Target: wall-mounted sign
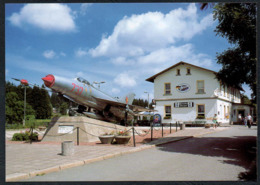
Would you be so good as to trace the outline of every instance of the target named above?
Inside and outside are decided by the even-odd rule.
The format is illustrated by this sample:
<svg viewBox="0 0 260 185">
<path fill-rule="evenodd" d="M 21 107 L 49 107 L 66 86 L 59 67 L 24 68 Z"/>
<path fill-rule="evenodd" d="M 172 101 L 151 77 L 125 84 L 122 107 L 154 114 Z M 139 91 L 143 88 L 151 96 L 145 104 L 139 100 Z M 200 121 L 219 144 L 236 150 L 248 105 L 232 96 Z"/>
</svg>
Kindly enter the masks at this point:
<svg viewBox="0 0 260 185">
<path fill-rule="evenodd" d="M 63 134 L 67 133 L 72 134 L 73 133 L 73 129 L 75 127 L 72 125 L 59 125 L 58 129 L 58 133 L 65 133 Z"/>
<path fill-rule="evenodd" d="M 186 92 L 188 92 L 190 89 L 190 85 L 185 83 L 181 83 L 183 84 L 180 84 L 176 86 L 176 90 L 183 93 Z"/>
<path fill-rule="evenodd" d="M 174 104 L 175 109 L 176 108 L 187 107 L 194 107 L 194 102 L 177 102 L 175 103 Z"/>
</svg>

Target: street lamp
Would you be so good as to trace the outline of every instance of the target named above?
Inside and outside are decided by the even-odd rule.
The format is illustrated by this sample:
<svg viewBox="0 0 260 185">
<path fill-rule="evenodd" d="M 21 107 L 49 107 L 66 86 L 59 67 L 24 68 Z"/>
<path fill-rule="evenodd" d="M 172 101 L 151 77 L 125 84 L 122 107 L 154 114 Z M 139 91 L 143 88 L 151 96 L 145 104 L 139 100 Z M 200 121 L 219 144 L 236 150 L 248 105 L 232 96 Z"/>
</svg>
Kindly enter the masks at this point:
<svg viewBox="0 0 260 185">
<path fill-rule="evenodd" d="M 98 84 L 98 88 L 100 89 L 100 84 L 105 83 L 104 81 L 98 82 L 94 81 L 93 84 Z"/>
<path fill-rule="evenodd" d="M 25 119 L 26 115 L 26 85 L 24 85 L 24 115 L 23 126 L 25 126 L 25 122 L 26 118 Z"/>
<path fill-rule="evenodd" d="M 24 113 L 23 126 L 25 126 L 25 122 L 26 118 L 25 120 L 26 114 L 26 88 L 29 84 L 27 80 L 23 79 L 22 80 L 14 78 L 11 79 L 13 79 L 20 82 L 22 86 L 23 84 L 24 88 Z"/>
<path fill-rule="evenodd" d="M 145 92 L 147 91 L 143 92 L 148 94 L 148 104 L 147 108 L 149 109 L 149 92 Z"/>
</svg>

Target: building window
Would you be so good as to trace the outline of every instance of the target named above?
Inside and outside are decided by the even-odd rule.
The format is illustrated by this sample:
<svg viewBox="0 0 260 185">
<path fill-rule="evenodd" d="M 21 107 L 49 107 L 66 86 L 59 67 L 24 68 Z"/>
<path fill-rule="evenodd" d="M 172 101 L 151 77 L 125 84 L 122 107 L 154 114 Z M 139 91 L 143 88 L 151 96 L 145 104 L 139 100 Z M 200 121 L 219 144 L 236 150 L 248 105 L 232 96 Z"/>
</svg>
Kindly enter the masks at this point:
<svg viewBox="0 0 260 185">
<path fill-rule="evenodd" d="M 164 119 L 170 119 L 171 117 L 171 105 L 165 105 L 165 115 Z"/>
<path fill-rule="evenodd" d="M 180 73 L 180 69 L 177 69 L 176 74 L 178 76 L 182 75 Z"/>
<path fill-rule="evenodd" d="M 171 83 L 165 83 L 164 88 L 164 94 L 167 95 L 171 95 Z"/>
<path fill-rule="evenodd" d="M 204 80 L 197 80 L 197 93 L 200 94 L 204 94 L 205 93 L 204 88 Z"/>
<path fill-rule="evenodd" d="M 191 75 L 191 71 L 190 68 L 187 68 L 187 74 L 185 75 Z"/>
<path fill-rule="evenodd" d="M 203 104 L 198 104 L 197 107 L 197 118 L 205 119 L 205 105 Z"/>
</svg>

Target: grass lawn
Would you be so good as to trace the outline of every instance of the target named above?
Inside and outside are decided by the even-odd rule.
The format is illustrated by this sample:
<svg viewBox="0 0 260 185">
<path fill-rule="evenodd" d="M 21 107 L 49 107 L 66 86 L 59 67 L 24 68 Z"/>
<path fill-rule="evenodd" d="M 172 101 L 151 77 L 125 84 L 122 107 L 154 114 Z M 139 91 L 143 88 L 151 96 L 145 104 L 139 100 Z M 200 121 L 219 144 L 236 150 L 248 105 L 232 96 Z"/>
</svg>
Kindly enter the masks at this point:
<svg viewBox="0 0 260 185">
<path fill-rule="evenodd" d="M 30 120 L 26 121 L 26 123 L 24 127 L 23 126 L 22 124 L 10 124 L 6 125 L 6 130 L 15 129 L 17 129 L 30 128 L 31 126 L 35 126 L 35 128 L 39 128 L 37 127 L 42 126 L 48 127 L 48 126 L 51 121 L 51 119 L 32 119 L 34 120 Z"/>
</svg>

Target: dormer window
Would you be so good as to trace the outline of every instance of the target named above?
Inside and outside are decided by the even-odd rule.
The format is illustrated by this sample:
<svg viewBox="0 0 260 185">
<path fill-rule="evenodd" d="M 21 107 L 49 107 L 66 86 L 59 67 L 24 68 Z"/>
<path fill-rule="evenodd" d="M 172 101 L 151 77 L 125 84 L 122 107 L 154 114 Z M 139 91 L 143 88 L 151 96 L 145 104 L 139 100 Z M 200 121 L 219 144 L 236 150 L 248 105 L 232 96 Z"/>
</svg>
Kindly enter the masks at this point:
<svg viewBox="0 0 260 185">
<path fill-rule="evenodd" d="M 187 68 L 187 74 L 185 75 L 191 75 L 191 71 L 190 68 Z"/>
<path fill-rule="evenodd" d="M 177 69 L 176 74 L 176 76 L 180 76 L 180 69 Z"/>
</svg>

